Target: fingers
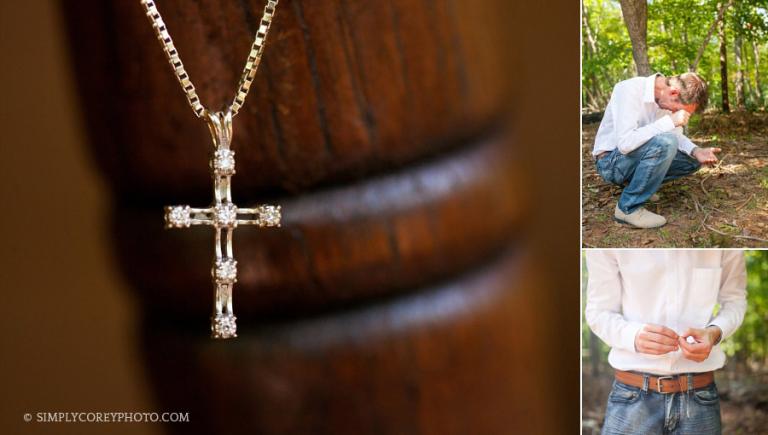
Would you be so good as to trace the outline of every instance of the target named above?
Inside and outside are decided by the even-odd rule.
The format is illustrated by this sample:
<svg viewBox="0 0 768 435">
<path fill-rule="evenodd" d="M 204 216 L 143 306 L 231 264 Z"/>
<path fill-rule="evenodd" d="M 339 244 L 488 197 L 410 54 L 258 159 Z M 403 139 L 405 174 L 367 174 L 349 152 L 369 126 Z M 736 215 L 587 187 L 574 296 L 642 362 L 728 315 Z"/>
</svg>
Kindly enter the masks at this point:
<svg viewBox="0 0 768 435">
<path fill-rule="evenodd" d="M 682 338 L 686 337 L 691 336 L 698 340 L 698 339 L 702 338 L 705 332 L 706 331 L 696 328 L 689 328 L 685 330 L 685 331 L 681 336 Z"/>
<path fill-rule="evenodd" d="M 676 332 L 671 329 L 661 325 L 648 324 L 642 329 L 645 331 L 654 333 L 666 336 L 674 340 L 677 340 L 678 336 Z"/>
<path fill-rule="evenodd" d="M 651 332 L 645 332 L 643 338 L 650 342 L 652 342 L 673 347 L 677 345 L 677 339 L 668 336 L 655 333 Z"/>
<path fill-rule="evenodd" d="M 709 355 L 691 353 L 683 349 L 682 353 L 684 357 L 685 358 L 692 361 L 697 362 L 702 362 L 706 360 L 708 356 Z"/>
<path fill-rule="evenodd" d="M 660 355 L 678 350 L 678 336 L 673 330 L 659 325 L 646 325 L 638 334 L 636 341 L 636 347 L 638 352 L 656 355 Z"/>
<path fill-rule="evenodd" d="M 641 342 L 638 347 L 638 351 L 642 353 L 650 354 L 655 355 L 662 355 L 677 350 L 676 346 L 669 345 L 652 342 Z"/>
<path fill-rule="evenodd" d="M 710 165 L 716 163 L 718 159 L 715 154 L 715 149 L 711 148 L 707 148 L 701 153 L 697 155 L 697 159 L 701 163 L 706 165 Z"/>
<path fill-rule="evenodd" d="M 695 328 L 690 327 L 685 330 L 685 332 L 680 336 L 684 338 L 692 337 L 698 342 L 704 341 L 704 340 L 709 338 L 709 334 L 707 329 Z"/>
<path fill-rule="evenodd" d="M 635 342 L 636 350 L 641 353 L 656 355 L 663 355 L 680 349 L 685 358 L 697 362 L 701 362 L 707 359 L 711 351 L 712 347 L 709 337 L 706 330 L 697 328 L 688 328 L 684 334 L 679 335 L 669 328 L 659 325 L 648 324 L 638 333 Z M 690 344 L 686 340 L 687 336 L 692 338 L 696 341 Z"/>
<path fill-rule="evenodd" d="M 700 353 L 704 352 L 708 353 L 709 346 L 708 343 L 701 342 L 691 343 L 687 342 L 686 339 L 681 336 L 678 341 L 679 346 L 685 350 L 694 353 Z"/>
<path fill-rule="evenodd" d="M 708 354 L 694 353 L 688 351 L 684 349 L 682 349 L 682 351 L 683 357 L 689 360 L 696 362 L 701 362 L 705 361 L 708 357 Z"/>
<path fill-rule="evenodd" d="M 677 340 L 683 355 L 685 358 L 697 362 L 701 362 L 707 359 L 711 350 L 711 345 L 705 342 L 699 342 L 692 344 L 688 343 L 682 336 Z"/>
<path fill-rule="evenodd" d="M 714 153 L 718 153 L 722 151 L 720 148 L 711 148 L 711 149 Z"/>
</svg>

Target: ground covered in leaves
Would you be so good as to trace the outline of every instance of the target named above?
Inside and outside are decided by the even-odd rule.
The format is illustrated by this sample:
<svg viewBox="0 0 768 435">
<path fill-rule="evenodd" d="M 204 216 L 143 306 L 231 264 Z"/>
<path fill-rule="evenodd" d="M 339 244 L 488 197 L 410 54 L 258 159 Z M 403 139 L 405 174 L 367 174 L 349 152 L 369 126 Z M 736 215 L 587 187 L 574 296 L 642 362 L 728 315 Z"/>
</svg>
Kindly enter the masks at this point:
<svg viewBox="0 0 768 435">
<path fill-rule="evenodd" d="M 745 371 L 743 367 L 727 367 L 717 372 L 716 382 L 720 399 L 722 426 L 723 434 L 764 434 L 768 424 L 768 373 L 763 370 L 753 371 Z M 582 405 L 582 426 L 584 435 L 596 435 L 600 433 L 605 414 L 605 409 L 612 382 L 612 372 L 610 368 L 602 364 L 599 373 L 592 374 L 585 362 L 582 377 L 583 384 Z"/>
<path fill-rule="evenodd" d="M 583 242 L 585 247 L 768 247 L 768 112 L 737 112 L 729 114 L 712 113 L 693 118 L 687 135 L 700 147 L 721 147 L 720 161 L 716 166 L 702 169 L 692 175 L 663 185 L 658 193 L 660 200 L 646 204 L 646 208 L 667 218 L 668 222 L 664 227 L 648 230 L 636 229 L 614 222 L 613 214 L 621 189 L 602 180 L 596 172 L 591 152 L 599 123 L 584 124 L 582 136 L 582 166 Z"/>
</svg>

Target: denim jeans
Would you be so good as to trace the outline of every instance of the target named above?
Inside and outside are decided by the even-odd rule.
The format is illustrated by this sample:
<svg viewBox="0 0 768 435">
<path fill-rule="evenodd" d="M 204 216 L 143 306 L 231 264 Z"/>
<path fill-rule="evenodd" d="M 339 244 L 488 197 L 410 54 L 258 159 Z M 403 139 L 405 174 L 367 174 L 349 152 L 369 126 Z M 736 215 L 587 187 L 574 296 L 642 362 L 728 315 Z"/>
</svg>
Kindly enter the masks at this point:
<svg viewBox="0 0 768 435">
<path fill-rule="evenodd" d="M 619 209 L 626 214 L 630 214 L 639 208 L 658 190 L 662 183 L 688 175 L 698 170 L 700 166 L 697 160 L 678 150 L 678 139 L 674 134 L 667 133 L 657 135 L 633 151 L 625 155 L 616 149 L 596 161 L 597 172 L 605 181 L 618 185 L 628 184 L 623 190 L 618 203 Z"/>
<path fill-rule="evenodd" d="M 602 435 L 611 435 L 615 434 L 632 435 L 673 434 L 678 435 L 721 435 L 720 402 L 715 384 L 702 388 L 685 392 L 661 394 L 647 388 L 649 378 L 645 377 L 646 388 L 637 388 L 615 381 L 608 399 L 605 419 L 602 431 Z M 692 377 L 681 375 L 688 379 L 689 384 L 692 388 Z"/>
</svg>

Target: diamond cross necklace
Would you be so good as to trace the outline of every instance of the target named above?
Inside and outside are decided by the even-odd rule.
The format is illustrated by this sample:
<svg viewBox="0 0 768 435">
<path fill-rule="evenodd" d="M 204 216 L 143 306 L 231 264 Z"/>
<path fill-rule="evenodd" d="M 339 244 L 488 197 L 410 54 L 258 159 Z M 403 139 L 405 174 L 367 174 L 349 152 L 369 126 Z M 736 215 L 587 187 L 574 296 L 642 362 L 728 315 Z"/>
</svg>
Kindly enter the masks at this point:
<svg viewBox="0 0 768 435">
<path fill-rule="evenodd" d="M 238 208 L 231 200 L 231 178 L 235 173 L 234 151 L 230 149 L 232 134 L 232 120 L 244 102 L 259 64 L 268 32 L 278 1 L 269 0 L 266 5 L 240 81 L 237 93 L 229 107 L 220 112 L 211 112 L 203 106 L 186 72 L 168 31 L 153 0 L 140 0 L 179 82 L 184 90 L 189 104 L 197 116 L 206 120 L 214 142 L 214 151 L 211 158 L 210 166 L 214 183 L 214 202 L 209 208 L 193 208 L 185 204 L 165 207 L 165 222 L 167 228 L 186 228 L 192 225 L 210 225 L 215 229 L 215 258 L 211 272 L 214 288 L 214 305 L 211 320 L 211 336 L 219 340 L 237 337 L 236 318 L 233 311 L 232 296 L 233 285 L 237 280 L 237 263 L 234 258 L 232 241 L 235 228 L 240 225 L 254 225 L 260 227 L 279 227 L 281 218 L 280 206 L 262 205 L 252 208 Z"/>
</svg>

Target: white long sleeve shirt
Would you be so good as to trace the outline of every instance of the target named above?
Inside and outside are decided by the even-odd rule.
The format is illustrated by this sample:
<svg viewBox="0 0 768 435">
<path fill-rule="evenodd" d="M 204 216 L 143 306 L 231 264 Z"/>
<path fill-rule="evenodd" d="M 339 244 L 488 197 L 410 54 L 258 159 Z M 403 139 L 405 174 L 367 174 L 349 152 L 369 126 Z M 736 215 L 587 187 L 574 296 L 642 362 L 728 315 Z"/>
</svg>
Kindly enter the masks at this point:
<svg viewBox="0 0 768 435">
<path fill-rule="evenodd" d="M 623 154 L 628 154 L 642 145 L 655 136 L 662 133 L 674 133 L 678 138 L 678 149 L 690 155 L 696 145 L 683 135 L 683 127 L 675 127 L 670 111 L 662 109 L 656 104 L 654 94 L 655 80 L 658 74 L 647 77 L 637 77 L 622 81 L 615 85 L 596 136 L 592 155 L 596 156 L 605 151 L 611 151 L 617 148 Z"/>
<path fill-rule="evenodd" d="M 708 358 L 699 363 L 686 359 L 680 350 L 661 355 L 651 355 L 637 352 L 634 345 L 635 337 L 645 324 L 663 325 L 682 335 L 688 327 L 703 328 L 711 324 L 721 328 L 723 340 L 731 335 L 741 324 L 746 310 L 746 270 L 742 251 L 713 250 L 591 250 L 586 253 L 588 281 L 585 315 L 588 324 L 597 336 L 610 346 L 609 363 L 613 368 L 663 375 L 712 371 L 721 368 L 725 362 L 725 355 L 719 346 L 714 346 Z M 720 310 L 713 316 L 715 307 L 719 302 Z"/>
</svg>

